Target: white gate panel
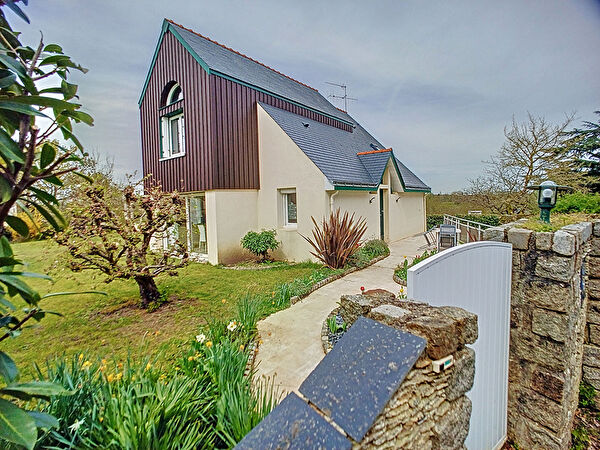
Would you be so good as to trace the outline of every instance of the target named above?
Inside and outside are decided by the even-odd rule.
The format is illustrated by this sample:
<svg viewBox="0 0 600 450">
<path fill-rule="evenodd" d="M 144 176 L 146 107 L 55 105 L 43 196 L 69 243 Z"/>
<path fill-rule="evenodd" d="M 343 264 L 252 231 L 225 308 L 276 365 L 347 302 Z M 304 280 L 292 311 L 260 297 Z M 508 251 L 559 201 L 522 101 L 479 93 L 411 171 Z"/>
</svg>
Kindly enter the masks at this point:
<svg viewBox="0 0 600 450">
<path fill-rule="evenodd" d="M 475 378 L 472 390 L 468 393 L 473 405 L 469 434 L 465 444 L 469 450 L 488 450 L 500 447 L 506 436 L 506 424 L 510 319 L 511 272 L 512 264 L 512 245 L 506 243 L 482 241 L 454 247 L 433 256 L 410 268 L 407 275 L 407 298 L 438 306 L 457 306 L 478 315 L 479 337 L 473 347 L 475 351 Z"/>
</svg>

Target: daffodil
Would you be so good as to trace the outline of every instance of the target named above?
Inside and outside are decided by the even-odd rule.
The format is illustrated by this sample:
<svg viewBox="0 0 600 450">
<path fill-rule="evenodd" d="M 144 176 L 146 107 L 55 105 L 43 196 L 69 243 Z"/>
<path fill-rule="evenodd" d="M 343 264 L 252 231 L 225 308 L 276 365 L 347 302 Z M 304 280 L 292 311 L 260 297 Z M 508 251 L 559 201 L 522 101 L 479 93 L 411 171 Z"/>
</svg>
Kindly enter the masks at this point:
<svg viewBox="0 0 600 450">
<path fill-rule="evenodd" d="M 243 351 L 244 349 L 244 345 L 240 345 L 239 349 L 241 350 L 239 351 Z"/>
<path fill-rule="evenodd" d="M 116 376 L 116 378 L 115 376 L 116 381 L 120 381 L 122 378 L 123 375 L 120 371 Z"/>
<path fill-rule="evenodd" d="M 86 360 L 83 364 L 82 367 L 85 371 L 86 370 L 91 367 L 92 363 L 90 361 Z"/>
<path fill-rule="evenodd" d="M 83 419 L 75 421 L 71 426 L 70 424 L 69 429 L 74 432 L 78 431 L 78 430 L 84 422 L 84 419 Z"/>
<path fill-rule="evenodd" d="M 207 349 L 208 348 L 212 347 L 213 344 L 212 341 L 207 341 L 205 345 L 206 345 Z"/>
<path fill-rule="evenodd" d="M 222 299 L 221 301 L 224 305 L 226 303 L 226 299 Z"/>
<path fill-rule="evenodd" d="M 113 379 L 115 378 L 113 374 L 109 374 L 107 377 L 107 380 L 109 383 L 115 380 Z"/>
<path fill-rule="evenodd" d="M 196 337 L 195 337 L 197 342 L 202 343 L 206 340 L 206 338 L 205 334 L 198 334 L 200 335 L 196 335 Z"/>
<path fill-rule="evenodd" d="M 145 370 L 147 370 L 151 369 L 152 365 L 149 363 L 148 362 L 145 368 Z"/>
<path fill-rule="evenodd" d="M 230 321 L 230 322 L 227 327 L 228 330 L 232 332 L 237 328 L 237 324 L 236 321 Z"/>
<path fill-rule="evenodd" d="M 193 356 L 189 356 L 188 359 L 188 361 L 193 361 L 194 359 L 194 357 Z"/>
<path fill-rule="evenodd" d="M 83 361 L 84 356 L 83 354 L 79 354 L 78 358 L 80 362 L 82 359 Z"/>
</svg>

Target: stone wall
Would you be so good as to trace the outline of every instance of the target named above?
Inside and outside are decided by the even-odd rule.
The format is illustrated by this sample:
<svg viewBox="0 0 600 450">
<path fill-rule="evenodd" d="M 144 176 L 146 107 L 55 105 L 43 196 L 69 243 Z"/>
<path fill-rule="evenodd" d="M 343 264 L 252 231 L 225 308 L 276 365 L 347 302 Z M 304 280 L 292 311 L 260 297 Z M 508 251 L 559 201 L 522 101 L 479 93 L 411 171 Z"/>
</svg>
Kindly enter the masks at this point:
<svg viewBox="0 0 600 450">
<path fill-rule="evenodd" d="M 582 363 L 584 336 L 589 340 L 589 329 L 597 329 L 590 324 L 586 327 L 586 316 L 588 297 L 585 287 L 587 281 L 586 270 L 586 258 L 595 239 L 591 233 L 600 225 L 586 222 L 564 227 L 554 232 L 533 232 L 519 227 L 519 222 L 485 230 L 484 239 L 511 243 L 513 247 L 510 347 L 509 355 L 508 432 L 508 438 L 522 448 L 565 449 L 570 447 L 572 421 L 577 404 Z"/>
<path fill-rule="evenodd" d="M 583 377 L 584 381 L 592 385 L 595 389 L 600 390 L 600 223 L 596 221 L 593 225 L 593 234 L 590 245 L 590 250 L 587 258 L 586 271 L 588 275 L 588 280 L 586 285 L 588 298 L 584 350 L 583 353 Z"/>
<path fill-rule="evenodd" d="M 291 394 L 239 443 L 237 448 L 292 448 L 417 449 L 462 449 L 469 429 L 471 403 L 466 394 L 472 388 L 475 371 L 475 353 L 467 345 L 476 341 L 478 333 L 476 316 L 459 308 L 449 307 L 433 307 L 426 304 L 397 299 L 392 293 L 379 290 L 366 295 L 341 296 L 340 312 L 350 326 L 348 331 L 299 388 L 299 392 Z M 433 371 L 433 361 L 453 355 L 455 365 L 439 372 Z"/>
</svg>

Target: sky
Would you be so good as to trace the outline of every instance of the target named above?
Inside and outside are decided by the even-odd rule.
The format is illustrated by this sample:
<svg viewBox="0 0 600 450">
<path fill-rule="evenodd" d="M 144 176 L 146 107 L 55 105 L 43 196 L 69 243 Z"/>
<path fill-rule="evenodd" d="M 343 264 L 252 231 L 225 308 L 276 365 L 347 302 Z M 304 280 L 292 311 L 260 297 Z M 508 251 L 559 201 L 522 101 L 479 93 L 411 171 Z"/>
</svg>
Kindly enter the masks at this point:
<svg viewBox="0 0 600 450">
<path fill-rule="evenodd" d="M 349 96 L 359 99 L 349 103 L 349 113 L 437 192 L 450 192 L 467 188 L 470 180 L 481 173 L 484 161 L 500 149 L 504 139 L 503 130 L 514 118 L 522 122 L 528 112 L 558 123 L 569 113 L 576 112 L 576 126 L 584 120 L 598 120 L 593 111 L 600 110 L 600 0 L 409 1 L 322 1 L 144 0 L 30 0 L 25 10 L 31 21 L 31 26 L 7 11 L 12 27 L 23 32 L 23 41 L 31 45 L 39 42 L 41 30 L 46 43 L 59 43 L 70 57 L 90 70 L 85 75 L 74 72 L 71 80 L 78 84 L 82 108 L 94 116 L 95 127 L 80 127 L 77 133 L 86 149 L 114 159 L 116 175 L 141 171 L 141 145 L 138 100 L 165 17 L 237 50 L 319 90 L 323 95 L 342 94 L 326 82 L 347 84 Z M 344 106 L 335 99 L 330 99 L 337 106 Z"/>
</svg>

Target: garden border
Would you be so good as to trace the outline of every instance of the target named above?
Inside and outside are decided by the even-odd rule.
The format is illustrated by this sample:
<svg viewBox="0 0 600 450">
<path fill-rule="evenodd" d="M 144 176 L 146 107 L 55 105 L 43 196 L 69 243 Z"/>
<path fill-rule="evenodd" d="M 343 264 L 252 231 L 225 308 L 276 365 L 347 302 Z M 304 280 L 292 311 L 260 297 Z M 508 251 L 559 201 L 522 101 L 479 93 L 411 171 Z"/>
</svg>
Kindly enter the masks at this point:
<svg viewBox="0 0 600 450">
<path fill-rule="evenodd" d="M 398 284 L 402 286 L 407 287 L 407 281 L 399 277 L 394 273 L 393 276 L 393 280 Z"/>
<path fill-rule="evenodd" d="M 295 296 L 290 299 L 291 306 L 298 302 L 312 293 L 318 289 L 328 284 L 349 274 L 357 271 L 362 270 L 390 256 L 391 252 L 386 255 L 382 255 L 378 257 L 373 259 L 367 264 L 363 267 L 353 267 L 339 274 L 336 274 L 329 277 L 314 284 L 306 293 L 299 296 Z"/>
</svg>

